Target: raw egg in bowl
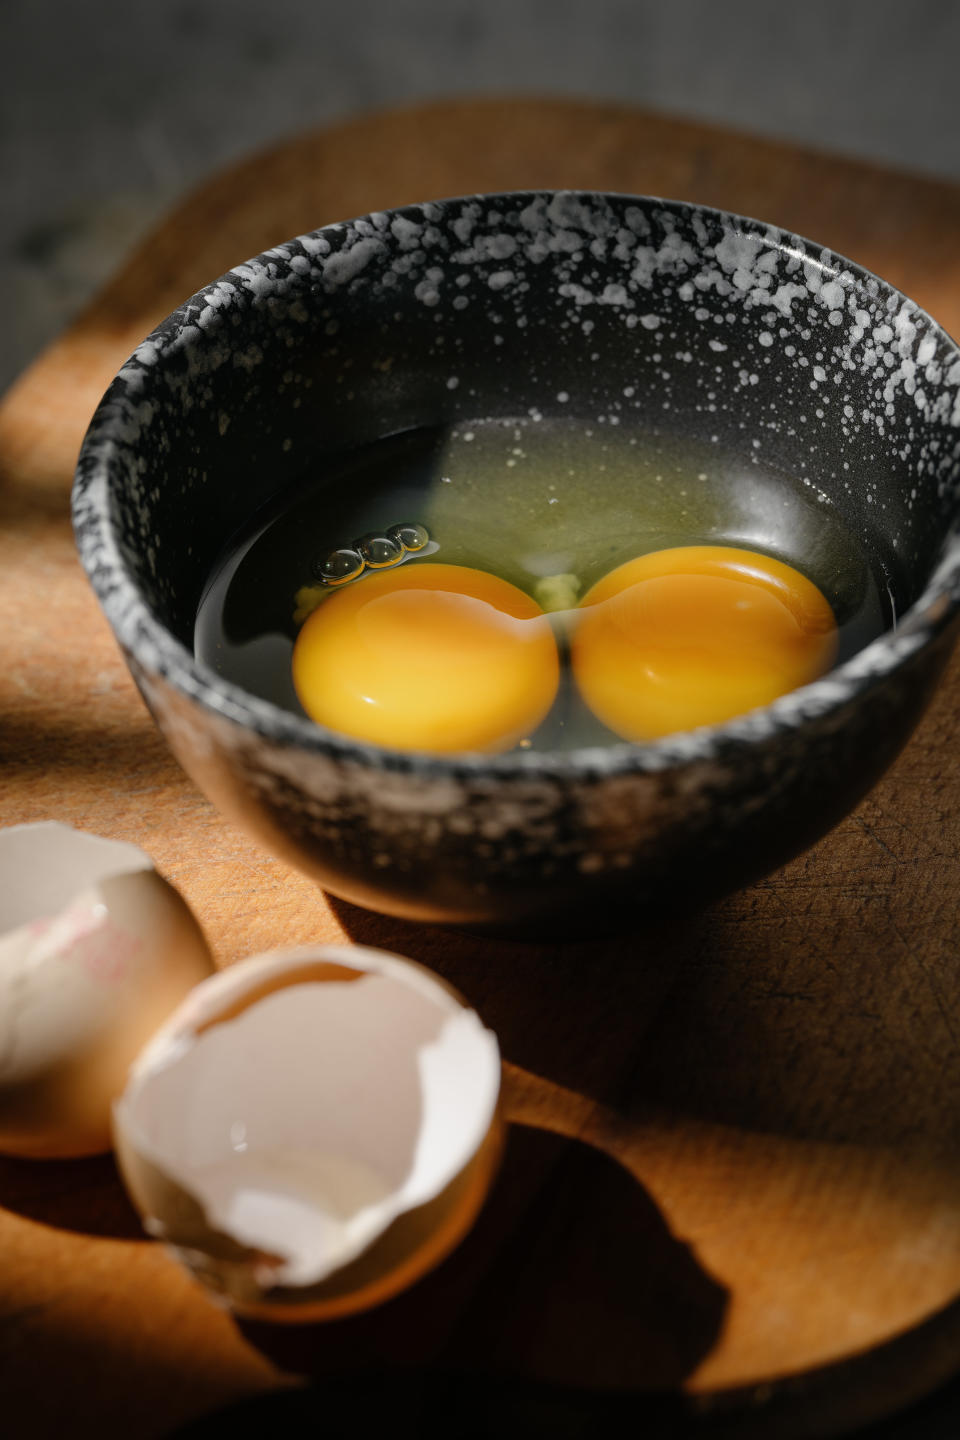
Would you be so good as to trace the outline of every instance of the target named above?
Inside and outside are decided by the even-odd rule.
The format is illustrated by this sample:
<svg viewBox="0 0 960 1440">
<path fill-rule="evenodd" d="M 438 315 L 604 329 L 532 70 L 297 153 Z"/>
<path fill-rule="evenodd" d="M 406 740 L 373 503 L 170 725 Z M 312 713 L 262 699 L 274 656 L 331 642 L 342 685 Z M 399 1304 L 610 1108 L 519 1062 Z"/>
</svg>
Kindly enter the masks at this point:
<svg viewBox="0 0 960 1440">
<path fill-rule="evenodd" d="M 462 198 L 372 215 L 294 239 L 213 282 L 161 325 L 133 354 L 95 414 L 78 466 L 73 512 L 80 554 L 146 702 L 183 766 L 221 810 L 336 895 L 404 917 L 515 930 L 601 928 L 706 902 L 785 863 L 844 816 L 891 762 L 922 713 L 953 645 L 960 575 L 960 350 L 912 301 L 853 263 L 775 227 L 700 207 L 639 197 L 550 192 Z"/>
</svg>

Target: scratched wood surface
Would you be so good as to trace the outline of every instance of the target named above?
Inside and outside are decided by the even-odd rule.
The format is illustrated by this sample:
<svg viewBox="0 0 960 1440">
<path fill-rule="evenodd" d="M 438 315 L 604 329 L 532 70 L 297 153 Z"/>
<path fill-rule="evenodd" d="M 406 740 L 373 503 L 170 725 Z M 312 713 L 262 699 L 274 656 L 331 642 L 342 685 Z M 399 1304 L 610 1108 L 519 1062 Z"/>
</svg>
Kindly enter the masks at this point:
<svg viewBox="0 0 960 1440">
<path fill-rule="evenodd" d="M 790 867 L 673 932 L 564 946 L 497 943 L 378 917 L 331 900 L 224 823 L 175 766 L 140 703 L 75 561 L 67 514 L 72 468 L 86 422 L 109 379 L 139 339 L 186 295 L 236 262 L 302 230 L 377 208 L 454 193 L 534 186 L 615 189 L 699 200 L 791 226 L 880 272 L 960 333 L 960 190 L 943 185 L 619 108 L 566 103 L 497 101 L 431 105 L 301 137 L 211 180 L 160 227 L 70 330 L 29 369 L 0 406 L 0 817 L 4 823 L 52 817 L 143 845 L 196 910 L 222 965 L 265 947 L 346 938 L 415 956 L 451 978 L 501 1036 L 511 1136 L 503 1174 L 478 1226 L 458 1253 L 416 1289 L 366 1318 L 294 1332 L 238 1324 L 210 1305 L 157 1247 L 141 1238 L 108 1158 L 66 1165 L 0 1161 L 0 1408 L 6 1433 L 44 1439 L 73 1431 L 159 1437 L 232 1401 L 315 1379 L 425 1367 L 484 1379 L 475 1393 L 570 1397 L 567 1418 L 626 1394 L 638 1413 L 739 1435 L 827 1436 L 904 1405 L 960 1367 L 960 771 L 957 740 L 958 664 L 896 767 L 853 816 Z"/>
</svg>

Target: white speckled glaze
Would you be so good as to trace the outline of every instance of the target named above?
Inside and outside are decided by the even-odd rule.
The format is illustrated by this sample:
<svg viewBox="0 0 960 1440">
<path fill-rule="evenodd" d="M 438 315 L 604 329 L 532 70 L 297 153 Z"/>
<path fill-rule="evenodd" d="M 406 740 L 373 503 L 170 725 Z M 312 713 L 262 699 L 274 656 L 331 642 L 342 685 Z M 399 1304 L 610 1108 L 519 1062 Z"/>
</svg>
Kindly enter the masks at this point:
<svg viewBox="0 0 960 1440">
<path fill-rule="evenodd" d="M 775 867 L 837 822 L 882 772 L 915 725 L 951 648 L 960 588 L 960 351 L 924 312 L 880 280 L 817 246 L 755 221 L 655 199 L 575 193 L 523 194 L 446 200 L 325 228 L 239 266 L 178 309 L 129 359 L 95 415 L 78 466 L 74 513 L 80 555 L 147 702 L 183 766 L 225 811 L 343 897 L 412 917 L 525 927 L 692 904 Z M 202 582 L 230 531 L 289 484 L 311 459 L 404 427 L 487 414 L 546 414 L 553 409 L 609 425 L 671 413 L 674 423 L 780 465 L 884 541 L 883 567 L 897 577 L 900 624 L 823 679 L 731 723 L 654 742 L 557 754 L 439 757 L 395 753 L 346 740 L 236 688 L 196 661 L 188 642 Z"/>
</svg>

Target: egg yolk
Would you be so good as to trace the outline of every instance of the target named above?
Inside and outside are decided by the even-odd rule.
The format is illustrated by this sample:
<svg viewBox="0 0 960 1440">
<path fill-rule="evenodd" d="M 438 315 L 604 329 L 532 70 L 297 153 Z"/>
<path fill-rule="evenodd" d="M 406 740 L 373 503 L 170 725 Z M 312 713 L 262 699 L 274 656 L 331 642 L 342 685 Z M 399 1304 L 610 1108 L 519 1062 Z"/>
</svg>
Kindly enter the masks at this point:
<svg viewBox="0 0 960 1440">
<path fill-rule="evenodd" d="M 508 749 L 536 728 L 552 705 L 559 681 L 559 658 L 551 626 L 539 605 L 522 591 L 498 577 L 469 567 L 423 562 L 372 574 L 331 594 L 308 618 L 297 636 L 292 659 L 294 687 L 309 717 L 346 735 L 395 748 L 448 752 L 468 750 L 495 752 Z"/>
<path fill-rule="evenodd" d="M 762 554 L 732 547 L 692 546 L 657 551 L 625 563 L 600 580 L 582 600 L 582 616 L 571 640 L 572 669 L 580 692 L 595 715 L 624 739 L 645 741 L 677 731 L 724 722 L 817 678 L 834 664 L 838 643 L 836 622 L 829 603 L 813 583 L 790 566 Z"/>
</svg>

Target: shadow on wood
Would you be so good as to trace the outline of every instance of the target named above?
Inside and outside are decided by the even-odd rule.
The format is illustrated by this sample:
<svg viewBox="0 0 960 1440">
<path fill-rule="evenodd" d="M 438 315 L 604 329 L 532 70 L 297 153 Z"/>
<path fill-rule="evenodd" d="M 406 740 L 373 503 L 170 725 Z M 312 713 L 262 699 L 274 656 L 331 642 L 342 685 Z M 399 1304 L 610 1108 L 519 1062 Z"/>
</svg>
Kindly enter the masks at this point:
<svg viewBox="0 0 960 1440">
<path fill-rule="evenodd" d="M 722 1326 L 727 1293 L 702 1267 L 692 1250 L 671 1231 L 643 1186 L 618 1165 L 591 1147 L 541 1131 L 512 1127 L 503 1171 L 474 1229 L 450 1258 L 412 1289 L 370 1312 L 323 1324 L 290 1328 L 240 1321 L 243 1335 L 283 1369 L 313 1376 L 413 1369 L 424 1364 L 439 1370 L 528 1378 L 588 1388 L 666 1391 L 677 1388 L 711 1348 Z"/>
<path fill-rule="evenodd" d="M 22 1160 L 0 1157 L 0 1207 L 44 1225 L 87 1235 L 119 1239 L 145 1239 L 141 1223 L 123 1190 L 112 1155 L 65 1161 L 49 1160 Z"/>
</svg>

